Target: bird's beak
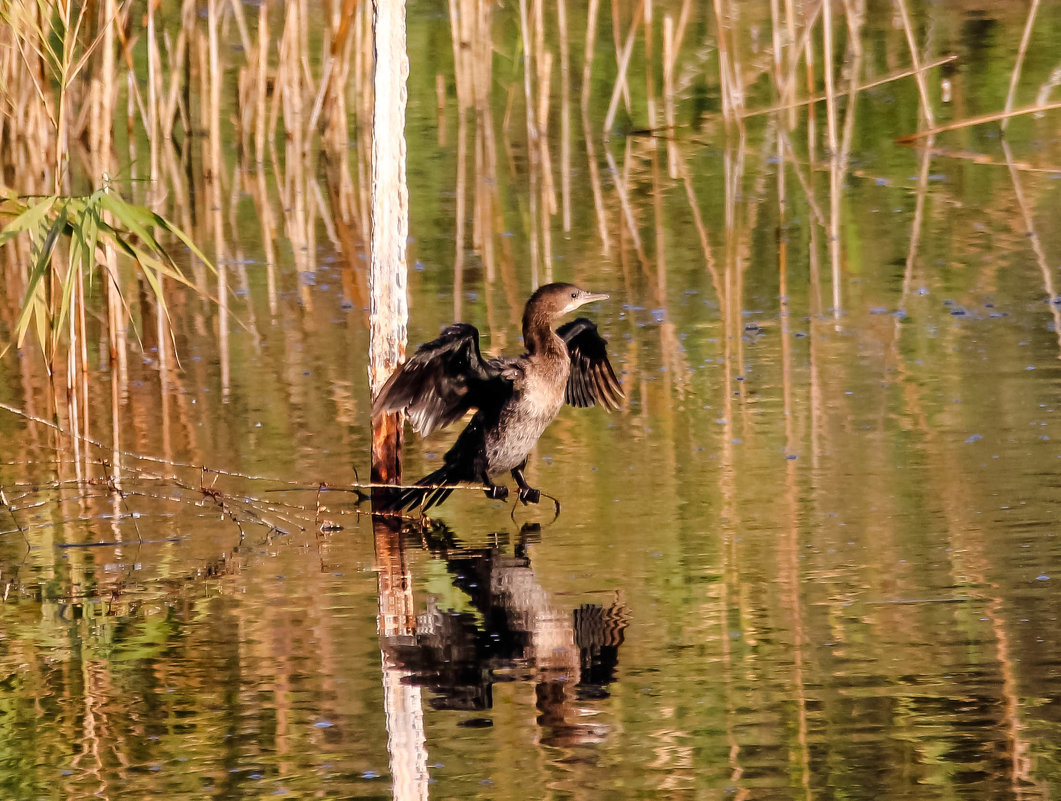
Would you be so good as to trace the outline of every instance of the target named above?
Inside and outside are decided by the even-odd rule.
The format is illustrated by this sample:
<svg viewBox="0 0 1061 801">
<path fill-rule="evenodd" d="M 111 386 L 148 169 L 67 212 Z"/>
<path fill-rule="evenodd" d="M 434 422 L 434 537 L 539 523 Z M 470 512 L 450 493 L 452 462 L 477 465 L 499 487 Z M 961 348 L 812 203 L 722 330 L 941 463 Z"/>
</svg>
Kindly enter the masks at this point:
<svg viewBox="0 0 1061 801">
<path fill-rule="evenodd" d="M 578 305 L 582 305 L 593 302 L 605 300 L 609 299 L 609 294 L 585 292 L 579 299 Z"/>
</svg>

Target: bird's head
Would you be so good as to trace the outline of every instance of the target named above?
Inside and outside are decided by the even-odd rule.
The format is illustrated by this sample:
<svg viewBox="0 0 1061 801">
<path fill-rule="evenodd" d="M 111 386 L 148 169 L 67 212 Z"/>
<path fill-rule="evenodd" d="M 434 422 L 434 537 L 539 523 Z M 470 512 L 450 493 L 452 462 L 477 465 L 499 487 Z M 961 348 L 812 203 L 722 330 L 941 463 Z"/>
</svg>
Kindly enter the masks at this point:
<svg viewBox="0 0 1061 801">
<path fill-rule="evenodd" d="M 570 283 L 550 283 L 539 288 L 528 301 L 527 308 L 527 313 L 536 317 L 543 317 L 550 320 L 557 318 L 574 310 L 588 303 L 608 299 L 608 294 L 595 293 L 582 289 Z"/>
</svg>

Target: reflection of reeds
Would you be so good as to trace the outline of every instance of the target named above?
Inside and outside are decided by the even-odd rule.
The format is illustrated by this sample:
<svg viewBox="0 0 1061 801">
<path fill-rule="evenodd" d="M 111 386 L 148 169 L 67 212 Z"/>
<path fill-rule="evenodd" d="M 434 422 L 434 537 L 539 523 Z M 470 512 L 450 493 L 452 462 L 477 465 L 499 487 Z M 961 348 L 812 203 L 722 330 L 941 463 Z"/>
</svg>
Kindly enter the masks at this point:
<svg viewBox="0 0 1061 801">
<path fill-rule="evenodd" d="M 1003 113 L 1008 115 L 1012 112 L 1017 86 L 1019 82 L 1023 64 L 1027 51 L 1031 34 L 1040 4 L 1040 0 L 1032 0 L 1018 49 L 1017 59 L 1012 72 Z M 1005 131 L 1011 118 L 1007 116 L 1001 120 L 1001 129 Z M 930 121 L 930 125 L 935 124 Z"/>
<path fill-rule="evenodd" d="M 914 75 L 921 102 L 921 109 L 928 126 L 932 128 L 935 124 L 934 116 L 923 69 L 920 62 L 919 50 L 916 43 L 906 0 L 896 0 L 913 65 Z"/>
<path fill-rule="evenodd" d="M 1054 271 L 1048 259 L 1032 215 L 1031 209 L 1025 195 L 1019 172 L 1013 163 L 1011 148 L 1008 142 L 1003 138 L 1001 145 L 1007 162 L 1015 196 L 1030 243 L 1042 276 L 1043 286 L 1047 296 L 1053 320 L 1053 329 L 1058 340 L 1058 358 L 1061 359 L 1061 307 L 1054 279 Z"/>
</svg>

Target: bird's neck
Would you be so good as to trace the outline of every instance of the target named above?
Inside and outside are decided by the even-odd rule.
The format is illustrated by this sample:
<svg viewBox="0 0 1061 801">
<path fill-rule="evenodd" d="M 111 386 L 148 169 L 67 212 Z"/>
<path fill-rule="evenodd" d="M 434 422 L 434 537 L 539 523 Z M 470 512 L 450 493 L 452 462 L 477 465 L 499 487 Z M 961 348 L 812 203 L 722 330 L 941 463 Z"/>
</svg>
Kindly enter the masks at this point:
<svg viewBox="0 0 1061 801">
<path fill-rule="evenodd" d="M 564 341 L 553 331 L 550 319 L 532 309 L 528 308 L 524 313 L 523 322 L 523 333 L 524 343 L 530 356 L 564 356 L 566 348 Z"/>
</svg>

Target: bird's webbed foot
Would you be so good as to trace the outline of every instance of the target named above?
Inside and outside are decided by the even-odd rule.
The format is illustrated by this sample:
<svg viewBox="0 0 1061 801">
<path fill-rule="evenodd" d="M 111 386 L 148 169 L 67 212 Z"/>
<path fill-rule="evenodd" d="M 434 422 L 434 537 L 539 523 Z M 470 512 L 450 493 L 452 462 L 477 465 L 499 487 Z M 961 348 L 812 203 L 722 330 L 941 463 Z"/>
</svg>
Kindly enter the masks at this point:
<svg viewBox="0 0 1061 801">
<path fill-rule="evenodd" d="M 491 499 L 499 500 L 503 500 L 507 498 L 509 493 L 508 486 L 490 484 L 485 491 L 486 496 Z"/>
<path fill-rule="evenodd" d="M 539 503 L 541 495 L 540 490 L 531 487 L 526 480 L 523 474 L 523 464 L 511 471 L 513 477 L 517 483 L 519 488 L 518 495 L 519 500 L 525 505 Z"/>
<path fill-rule="evenodd" d="M 541 491 L 535 488 L 528 487 L 524 488 L 520 488 L 518 494 L 518 498 L 524 505 L 529 504 L 538 504 L 541 496 Z"/>
</svg>

